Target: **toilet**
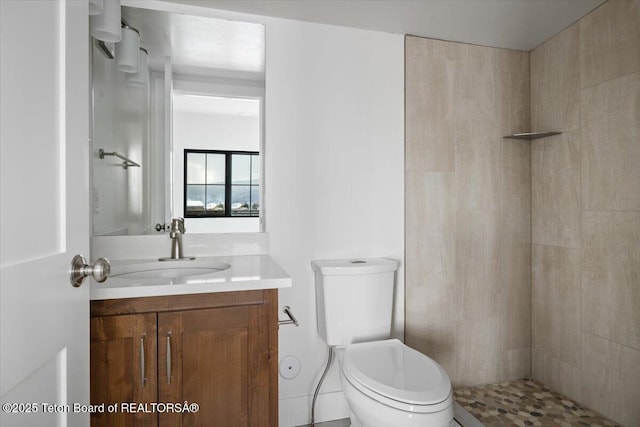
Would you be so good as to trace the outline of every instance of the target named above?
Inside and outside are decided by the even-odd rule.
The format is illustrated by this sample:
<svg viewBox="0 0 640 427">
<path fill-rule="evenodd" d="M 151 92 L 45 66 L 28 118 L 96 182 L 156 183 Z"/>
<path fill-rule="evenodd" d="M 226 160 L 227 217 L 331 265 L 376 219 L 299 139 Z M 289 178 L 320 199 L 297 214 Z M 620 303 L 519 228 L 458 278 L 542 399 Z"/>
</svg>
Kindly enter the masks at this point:
<svg viewBox="0 0 640 427">
<path fill-rule="evenodd" d="M 367 258 L 363 259 L 319 260 L 310 262 L 315 275 L 317 327 L 318 333 L 327 344 L 335 349 L 340 366 L 340 378 L 351 413 L 351 426 L 356 427 L 448 427 L 453 425 L 453 407 L 452 388 L 448 375 L 435 361 L 395 339 L 390 339 L 394 291 L 395 273 L 398 267 L 398 261 L 384 258 Z"/>
</svg>

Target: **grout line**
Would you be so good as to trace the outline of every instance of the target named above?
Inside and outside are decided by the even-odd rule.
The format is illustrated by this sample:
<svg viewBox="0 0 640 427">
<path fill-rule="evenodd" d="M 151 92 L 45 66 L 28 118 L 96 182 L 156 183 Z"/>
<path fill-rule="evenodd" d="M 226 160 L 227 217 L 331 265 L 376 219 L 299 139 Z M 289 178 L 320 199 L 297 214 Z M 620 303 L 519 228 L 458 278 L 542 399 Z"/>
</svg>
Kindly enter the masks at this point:
<svg viewBox="0 0 640 427">
<path fill-rule="evenodd" d="M 584 253 L 583 248 L 584 244 L 583 227 L 584 206 L 583 205 L 583 177 L 582 162 L 583 151 L 582 122 L 583 122 L 582 105 L 581 73 L 582 66 L 579 62 L 577 65 L 577 80 L 578 89 L 576 94 L 577 102 L 576 106 L 578 117 L 578 124 L 579 128 L 576 132 L 578 141 L 578 163 L 579 175 L 578 179 L 579 185 L 578 194 L 579 218 L 578 216 L 579 226 L 579 238 L 580 246 L 579 250 L 580 286 L 579 290 L 580 294 L 578 299 L 579 303 L 578 313 L 579 317 L 580 330 L 578 338 L 579 340 L 579 370 L 578 389 L 577 393 L 582 401 L 584 401 L 583 397 L 584 393 L 583 380 L 584 373 L 583 346 L 583 294 L 584 282 L 583 278 L 584 274 L 583 269 L 583 257 Z M 579 34 L 578 39 L 578 51 L 580 52 L 582 38 Z"/>
<path fill-rule="evenodd" d="M 533 224 L 533 196 L 534 184 L 533 175 L 534 167 L 533 144 L 529 144 L 529 154 L 530 158 L 529 179 L 530 179 L 529 186 L 529 201 L 530 205 L 529 232 L 530 247 L 529 256 L 529 307 L 530 305 L 529 322 L 530 335 L 529 338 L 529 352 L 530 356 L 529 365 L 529 375 L 533 378 L 533 356 L 533 344 L 534 326 L 533 322 L 534 316 L 533 291 L 533 251 L 534 247 Z M 532 84 L 532 65 L 531 50 L 528 54 L 529 66 L 529 129 L 532 129 L 533 121 Z M 544 139 L 542 142 L 544 151 Z"/>
<path fill-rule="evenodd" d="M 596 337 L 621 346 L 637 352 L 640 352 L 640 348 L 637 348 L 620 342 L 610 338 L 605 337 L 589 331 L 582 330 L 581 333 L 583 334 L 587 334 Z"/>
<path fill-rule="evenodd" d="M 598 213 L 603 212 L 601 213 L 614 212 L 630 212 L 635 213 L 640 212 L 640 209 L 598 209 L 590 210 L 582 209 L 582 213 Z"/>
</svg>

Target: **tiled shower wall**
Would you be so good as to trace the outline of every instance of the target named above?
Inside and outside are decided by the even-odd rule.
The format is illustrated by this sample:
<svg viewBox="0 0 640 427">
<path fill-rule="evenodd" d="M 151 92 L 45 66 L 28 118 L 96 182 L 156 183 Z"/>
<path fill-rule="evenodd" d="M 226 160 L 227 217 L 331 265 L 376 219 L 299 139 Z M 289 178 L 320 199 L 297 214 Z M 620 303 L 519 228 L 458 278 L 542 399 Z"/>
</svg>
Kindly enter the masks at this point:
<svg viewBox="0 0 640 427">
<path fill-rule="evenodd" d="M 530 286 L 530 142 L 502 139 L 502 135 L 529 130 L 529 53 L 413 37 L 406 37 L 406 144 L 405 148 L 406 292 L 406 343 L 440 362 L 456 387 L 520 378 L 530 374 L 530 309 L 531 305 Z"/>
<path fill-rule="evenodd" d="M 529 375 L 625 426 L 637 426 L 640 419 L 640 198 L 640 0 L 610 0 L 584 18 L 528 53 L 410 37 L 406 38 L 406 342 L 444 365 L 455 387 L 495 382 Z M 501 139 L 504 134 L 530 130 L 561 130 L 563 135 L 527 142 Z"/>
<path fill-rule="evenodd" d="M 626 426 L 640 426 L 640 45 L 640 3 L 629 0 L 610 0 L 603 5 L 531 52 L 531 110 L 532 128 L 538 130 L 561 130 L 563 135 L 532 142 L 532 376 L 585 405 Z"/>
</svg>

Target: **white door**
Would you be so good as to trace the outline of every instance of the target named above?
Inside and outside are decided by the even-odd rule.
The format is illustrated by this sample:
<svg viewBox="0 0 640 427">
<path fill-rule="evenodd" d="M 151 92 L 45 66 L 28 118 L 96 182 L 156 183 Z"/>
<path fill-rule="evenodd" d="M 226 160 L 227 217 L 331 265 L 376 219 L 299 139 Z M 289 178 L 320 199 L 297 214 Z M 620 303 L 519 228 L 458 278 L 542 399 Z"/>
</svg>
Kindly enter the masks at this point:
<svg viewBox="0 0 640 427">
<path fill-rule="evenodd" d="M 75 0 L 0 0 L 0 320 L 0 423 L 1 427 L 56 426 L 89 426 L 89 414 L 73 413 L 73 403 L 87 404 L 89 399 L 89 283 L 74 289 L 69 280 L 70 261 L 76 253 L 89 255 L 88 61 L 88 29 L 87 2 Z M 59 412 L 44 413 L 48 409 Z"/>
</svg>

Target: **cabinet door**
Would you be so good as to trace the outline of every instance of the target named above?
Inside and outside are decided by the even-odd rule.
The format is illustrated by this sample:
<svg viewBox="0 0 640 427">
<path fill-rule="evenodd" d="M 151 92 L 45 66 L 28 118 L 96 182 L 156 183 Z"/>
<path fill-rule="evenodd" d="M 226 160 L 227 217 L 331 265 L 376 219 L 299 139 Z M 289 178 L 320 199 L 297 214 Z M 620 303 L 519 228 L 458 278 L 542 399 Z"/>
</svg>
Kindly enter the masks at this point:
<svg viewBox="0 0 640 427">
<path fill-rule="evenodd" d="M 166 413 L 160 415 L 160 426 L 245 427 L 269 426 L 271 421 L 269 410 L 270 396 L 269 325 L 268 305 L 262 304 L 197 310 L 158 314 L 158 325 L 159 401 L 164 402 L 198 403 L 200 410 L 196 413 Z"/>
<path fill-rule="evenodd" d="M 150 314 L 120 315 L 91 318 L 90 331 L 91 336 L 90 361 L 91 390 L 91 405 L 105 404 L 104 412 L 91 414 L 91 427 L 134 426 L 138 427 L 157 426 L 157 413 L 152 413 L 122 411 L 122 403 L 151 403 L 157 401 L 157 323 L 156 313 Z M 111 404 L 118 404 L 117 410 L 111 414 L 106 408 Z"/>
</svg>

